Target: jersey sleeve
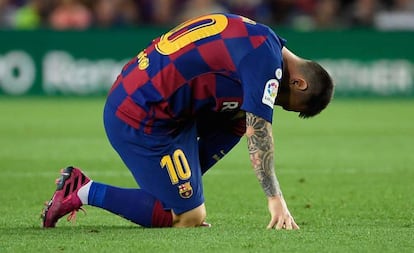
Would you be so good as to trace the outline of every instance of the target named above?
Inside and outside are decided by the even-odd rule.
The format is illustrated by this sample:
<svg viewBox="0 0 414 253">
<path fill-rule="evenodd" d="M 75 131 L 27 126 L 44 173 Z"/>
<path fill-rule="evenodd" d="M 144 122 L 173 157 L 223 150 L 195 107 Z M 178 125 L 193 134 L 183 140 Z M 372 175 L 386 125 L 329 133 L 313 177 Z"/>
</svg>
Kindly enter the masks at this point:
<svg viewBox="0 0 414 253">
<path fill-rule="evenodd" d="M 273 112 L 273 108 L 282 76 L 283 71 L 281 50 L 283 45 L 276 36 L 267 39 L 264 43 L 244 57 L 240 62 L 239 67 L 239 74 L 241 78 L 243 93 L 243 102 L 241 109 L 261 117 L 272 124 Z"/>
</svg>

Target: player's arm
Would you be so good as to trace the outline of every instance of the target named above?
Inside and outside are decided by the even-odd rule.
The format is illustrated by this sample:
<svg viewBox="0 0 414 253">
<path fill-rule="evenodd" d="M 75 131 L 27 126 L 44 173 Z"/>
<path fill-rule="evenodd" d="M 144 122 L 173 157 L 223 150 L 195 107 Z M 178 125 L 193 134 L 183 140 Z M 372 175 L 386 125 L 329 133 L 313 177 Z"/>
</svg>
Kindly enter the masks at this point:
<svg viewBox="0 0 414 253">
<path fill-rule="evenodd" d="M 267 228 L 286 229 L 297 229 L 299 228 L 290 214 L 285 201 L 283 198 L 281 189 L 275 173 L 274 164 L 274 144 L 272 132 L 272 124 L 260 117 L 246 111 L 246 134 L 250 159 L 257 178 L 268 199 L 268 206 L 271 216 L 271 220 L 268 225 Z"/>
</svg>

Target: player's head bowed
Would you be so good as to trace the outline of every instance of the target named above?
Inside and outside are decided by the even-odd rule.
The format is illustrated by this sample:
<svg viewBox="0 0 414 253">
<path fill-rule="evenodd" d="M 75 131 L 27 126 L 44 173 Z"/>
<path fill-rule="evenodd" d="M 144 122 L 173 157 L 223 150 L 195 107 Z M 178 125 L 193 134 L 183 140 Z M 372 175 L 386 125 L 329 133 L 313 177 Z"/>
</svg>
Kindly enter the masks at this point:
<svg viewBox="0 0 414 253">
<path fill-rule="evenodd" d="M 286 110 L 299 112 L 299 118 L 310 118 L 320 113 L 324 109 L 325 109 L 332 99 L 334 91 L 334 84 L 332 79 L 328 72 L 319 64 L 317 62 L 296 57 L 293 61 L 288 59 L 284 72 L 282 83 L 276 104 L 280 105 Z"/>
<path fill-rule="evenodd" d="M 307 104 L 307 108 L 299 113 L 299 117 L 304 118 L 308 118 L 314 116 L 318 114 L 324 109 L 325 109 L 331 100 L 333 95 L 334 87 L 333 81 L 328 73 L 321 65 L 316 62 L 312 61 L 305 61 L 300 65 L 300 69 L 308 85 L 308 89 L 306 90 L 304 98 Z"/>
</svg>

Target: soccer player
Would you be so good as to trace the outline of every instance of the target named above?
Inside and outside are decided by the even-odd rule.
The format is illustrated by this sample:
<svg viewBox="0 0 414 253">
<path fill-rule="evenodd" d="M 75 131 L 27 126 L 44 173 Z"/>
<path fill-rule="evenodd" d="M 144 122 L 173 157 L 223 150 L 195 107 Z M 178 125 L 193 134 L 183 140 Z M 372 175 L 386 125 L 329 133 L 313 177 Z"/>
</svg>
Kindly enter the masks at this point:
<svg viewBox="0 0 414 253">
<path fill-rule="evenodd" d="M 276 35 L 269 27 L 241 16 L 230 14 L 211 14 L 189 20 L 154 40 L 125 65 L 109 92 L 104 110 L 104 124 L 108 139 L 134 177 L 140 188 L 134 189 L 121 188 L 93 181 L 78 168 L 68 167 L 61 171 L 61 176 L 57 181 L 57 190 L 42 212 L 43 227 L 54 227 L 60 218 L 70 213 L 74 214 L 84 205 L 99 207 L 145 227 L 186 227 L 207 226 L 203 191 L 202 176 L 238 143 L 242 136 L 246 136 L 251 165 L 266 196 L 271 217 L 266 228 L 285 229 L 299 229 L 287 206 L 274 170 L 274 150 L 272 130 L 273 105 L 278 105 L 289 111 L 299 112 L 299 117 L 306 118 L 319 114 L 330 102 L 333 92 L 333 83 L 328 73 L 317 63 L 297 56 L 285 47 L 285 40 Z"/>
</svg>

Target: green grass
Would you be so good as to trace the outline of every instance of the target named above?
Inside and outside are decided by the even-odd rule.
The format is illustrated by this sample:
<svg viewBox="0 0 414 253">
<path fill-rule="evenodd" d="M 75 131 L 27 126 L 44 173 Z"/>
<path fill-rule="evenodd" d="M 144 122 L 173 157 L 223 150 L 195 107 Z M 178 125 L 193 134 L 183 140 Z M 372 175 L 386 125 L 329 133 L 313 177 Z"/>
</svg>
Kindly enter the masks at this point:
<svg viewBox="0 0 414 253">
<path fill-rule="evenodd" d="M 79 213 L 76 223 L 72 225 L 63 218 L 55 229 L 41 229 L 39 217 L 43 202 L 50 198 L 55 188 L 54 181 L 58 174 L 58 169 L 67 165 L 75 165 L 84 169 L 94 180 L 127 187 L 135 187 L 134 181 L 106 139 L 102 124 L 103 98 L 0 98 L 0 252 L 363 252 L 414 252 L 414 100 L 377 100 L 373 99 L 335 100 L 329 108 L 315 119 L 301 120 L 294 114 L 277 109 L 275 113 L 276 168 L 290 210 L 301 227 L 299 231 L 265 230 L 269 217 L 264 196 L 250 167 L 244 138 L 237 147 L 204 177 L 207 210 L 208 214 L 207 221 L 213 224 L 213 228 L 177 229 L 144 229 L 107 212 L 93 207 L 85 207 L 87 214 Z"/>
</svg>

